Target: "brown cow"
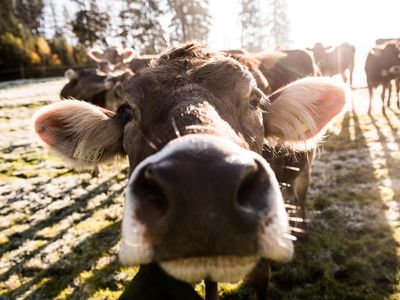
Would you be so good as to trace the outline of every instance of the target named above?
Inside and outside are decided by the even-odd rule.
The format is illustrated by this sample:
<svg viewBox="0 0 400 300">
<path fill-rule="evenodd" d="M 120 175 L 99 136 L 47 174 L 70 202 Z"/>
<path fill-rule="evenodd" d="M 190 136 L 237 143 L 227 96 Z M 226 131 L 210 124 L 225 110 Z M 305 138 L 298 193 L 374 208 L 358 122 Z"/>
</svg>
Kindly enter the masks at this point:
<svg viewBox="0 0 400 300">
<path fill-rule="evenodd" d="M 381 39 L 377 39 L 375 42 L 376 45 L 382 45 L 388 42 L 390 42 L 394 41 L 398 43 L 400 43 L 400 39 L 396 38 L 379 38 Z"/>
<path fill-rule="evenodd" d="M 122 264 L 139 265 L 157 262 L 166 273 L 179 280 L 193 283 L 203 279 L 218 281 L 237 281 L 251 271 L 260 259 L 284 262 L 291 259 L 293 251 L 286 212 L 277 180 L 267 161 L 261 156 L 263 144 L 291 147 L 314 147 L 318 138 L 345 106 L 346 94 L 343 87 L 326 78 L 305 78 L 292 83 L 271 95 L 272 101 L 257 87 L 251 72 L 237 61 L 195 43 L 190 43 L 163 53 L 154 65 L 135 74 L 126 85 L 124 102 L 115 113 L 78 101 L 64 101 L 46 106 L 34 115 L 34 126 L 37 134 L 50 148 L 77 164 L 88 164 L 98 161 L 102 162 L 119 155 L 128 155 L 130 168 L 122 225 L 122 240 L 119 255 Z M 133 299 L 145 299 L 150 294 L 159 291 L 155 285 L 150 292 L 138 286 Z M 265 283 L 258 292 L 259 298 L 265 294 Z"/>
<path fill-rule="evenodd" d="M 121 85 L 129 79 L 133 75 L 131 71 L 127 70 L 119 76 L 115 76 L 99 75 L 98 70 L 93 68 L 87 69 L 76 70 L 70 69 L 66 71 L 65 75 L 69 81 L 62 89 L 59 96 L 63 99 L 75 99 L 82 100 L 114 111 L 121 101 L 120 94 Z"/>
<path fill-rule="evenodd" d="M 104 107 L 105 103 L 105 95 L 107 91 L 107 87 L 105 83 L 106 75 L 97 75 L 96 69 L 92 68 L 88 69 L 84 69 L 78 70 L 69 69 L 65 72 L 65 76 L 69 81 L 62 89 L 60 93 L 60 97 L 64 99 L 68 99 L 72 98 L 81 100 L 85 101 Z"/>
<path fill-rule="evenodd" d="M 354 65 L 355 47 L 347 43 L 343 43 L 338 46 L 334 48 L 330 47 L 325 47 L 320 43 L 316 43 L 312 49 L 308 48 L 308 50 L 312 51 L 316 63 L 320 69 L 323 75 L 330 75 L 341 74 L 344 82 L 346 82 L 347 78 L 345 72 L 349 69 L 349 80 L 350 86 L 352 86 Z"/>
<path fill-rule="evenodd" d="M 380 38 L 382 39 L 377 39 L 375 42 L 376 45 L 382 45 L 389 42 L 395 42 L 400 49 L 400 39 L 398 38 Z M 398 103 L 400 102 L 399 96 L 400 97 L 399 93 L 400 89 L 400 76 L 398 76 L 394 79 L 395 81 L 396 95 Z M 390 105 L 391 91 L 391 84 L 390 86 L 388 96 L 388 106 Z M 398 104 L 398 108 L 399 106 L 399 104 Z"/>
<path fill-rule="evenodd" d="M 398 78 L 400 74 L 400 50 L 396 41 L 390 41 L 382 45 L 373 48 L 368 54 L 365 65 L 365 70 L 366 74 L 370 100 L 368 113 L 371 113 L 372 105 L 373 89 L 381 85 L 382 89 L 381 97 L 382 103 L 382 112 L 385 113 L 385 93 L 388 88 L 389 94 L 387 102 L 387 106 L 390 106 L 391 87 L 391 81 Z M 397 106 L 400 108 L 400 101 L 398 96 Z M 395 92 L 398 94 L 398 85 L 396 84 L 397 91 Z"/>
</svg>

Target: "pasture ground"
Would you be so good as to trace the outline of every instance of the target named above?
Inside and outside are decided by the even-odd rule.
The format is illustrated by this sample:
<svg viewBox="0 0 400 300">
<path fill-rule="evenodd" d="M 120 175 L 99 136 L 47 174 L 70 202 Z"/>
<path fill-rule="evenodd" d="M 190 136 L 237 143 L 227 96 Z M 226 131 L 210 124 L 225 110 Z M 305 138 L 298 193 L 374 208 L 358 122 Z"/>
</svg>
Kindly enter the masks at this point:
<svg viewBox="0 0 400 300">
<path fill-rule="evenodd" d="M 118 264 L 117 253 L 127 166 L 126 162 L 105 166 L 99 178 L 91 178 L 90 171 L 76 172 L 35 142 L 29 128 L 31 116 L 36 109 L 57 99 L 64 80 L 54 80 L 45 82 L 0 87 L 0 299 L 116 299 L 136 272 L 136 268 L 123 268 Z M 308 233 L 296 243 L 296 255 L 293 262 L 284 266 L 274 266 L 273 278 L 269 291 L 270 299 L 400 299 L 400 204 L 400 153 L 399 149 L 400 111 L 394 108 L 383 115 L 380 110 L 380 101 L 376 95 L 372 117 L 366 114 L 368 98 L 366 88 L 352 90 L 353 105 L 348 113 L 336 122 L 321 150 L 313 170 L 313 180 L 307 203 L 309 218 Z M 221 299 L 249 299 L 249 290 L 239 284 L 223 284 L 220 289 Z M 201 284 L 195 287 L 201 293 L 205 292 Z"/>
</svg>

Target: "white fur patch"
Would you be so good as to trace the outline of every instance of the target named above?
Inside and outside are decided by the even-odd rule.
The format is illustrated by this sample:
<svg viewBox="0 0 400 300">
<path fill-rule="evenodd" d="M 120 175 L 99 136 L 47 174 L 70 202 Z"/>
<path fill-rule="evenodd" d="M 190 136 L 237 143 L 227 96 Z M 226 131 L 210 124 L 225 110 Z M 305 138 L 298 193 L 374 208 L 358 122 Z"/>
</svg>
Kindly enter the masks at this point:
<svg viewBox="0 0 400 300">
<path fill-rule="evenodd" d="M 389 75 L 389 71 L 385 69 L 381 70 L 381 76 L 384 77 L 385 77 Z"/>
<path fill-rule="evenodd" d="M 288 218 L 278 181 L 277 181 L 273 171 L 269 165 L 263 160 L 258 160 L 263 162 L 263 166 L 270 175 L 270 186 L 268 192 L 268 197 L 273 197 L 273 201 L 270 201 L 270 205 L 268 213 L 265 219 L 267 223 L 262 227 L 263 231 L 260 236 L 261 239 L 260 244 L 262 248 L 261 255 L 274 261 L 281 262 L 287 262 L 291 260 L 294 252 L 292 240 L 290 239 Z"/>
<path fill-rule="evenodd" d="M 124 206 L 124 212 L 122 224 L 122 242 L 119 251 L 119 259 L 122 264 L 128 266 L 133 266 L 148 263 L 152 261 L 153 255 L 152 246 L 145 239 L 145 226 L 138 221 L 135 217 L 135 202 L 132 198 L 132 193 L 130 189 L 130 184 L 128 184 L 128 188 L 126 194 Z M 131 178 L 138 175 L 132 174 Z"/>
<path fill-rule="evenodd" d="M 260 257 L 254 256 L 243 257 L 229 256 L 225 256 L 221 257 L 203 257 L 187 258 L 169 261 L 160 262 L 161 267 L 171 276 L 180 280 L 185 281 L 190 283 L 194 283 L 206 278 L 219 282 L 236 282 L 242 279 L 254 268 Z"/>
<path fill-rule="evenodd" d="M 400 65 L 394 65 L 396 66 L 392 66 L 389 70 L 390 75 L 391 74 L 395 74 L 396 75 L 400 74 Z"/>
</svg>

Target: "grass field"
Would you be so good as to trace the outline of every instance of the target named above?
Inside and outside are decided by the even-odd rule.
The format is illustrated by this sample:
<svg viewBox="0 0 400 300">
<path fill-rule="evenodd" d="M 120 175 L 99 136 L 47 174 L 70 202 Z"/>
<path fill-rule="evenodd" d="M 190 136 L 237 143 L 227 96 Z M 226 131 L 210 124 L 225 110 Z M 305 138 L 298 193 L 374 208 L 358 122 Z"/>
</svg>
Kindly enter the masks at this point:
<svg viewBox="0 0 400 300">
<path fill-rule="evenodd" d="M 121 268 L 117 258 L 124 189 L 126 183 L 127 163 L 105 166 L 99 178 L 92 178 L 90 171 L 76 172 L 35 142 L 30 131 L 30 118 L 36 109 L 48 103 L 56 101 L 64 79 L 0 87 L 0 299 L 116 299 L 136 272 L 135 268 Z M 381 113 L 379 99 L 376 95 L 372 117 L 366 114 L 368 98 L 366 88 L 359 88 L 352 91 L 353 104 L 349 112 L 336 122 L 321 149 L 313 170 L 313 180 L 307 204 L 310 221 L 307 234 L 296 243 L 296 254 L 293 262 L 284 266 L 275 266 L 269 293 L 271 299 L 400 299 L 400 258 L 400 153 L 399 148 L 400 110 L 387 110 L 386 116 Z M 220 286 L 221 299 L 249 299 L 248 290 L 238 284 Z M 203 285 L 197 285 L 196 289 L 203 294 Z"/>
</svg>

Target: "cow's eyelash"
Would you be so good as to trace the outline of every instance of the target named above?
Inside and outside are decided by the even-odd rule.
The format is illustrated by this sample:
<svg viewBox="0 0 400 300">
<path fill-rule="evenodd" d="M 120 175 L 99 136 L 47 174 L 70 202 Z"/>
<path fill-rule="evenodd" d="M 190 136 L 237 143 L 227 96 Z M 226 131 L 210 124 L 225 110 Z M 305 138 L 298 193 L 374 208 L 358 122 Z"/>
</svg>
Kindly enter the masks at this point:
<svg viewBox="0 0 400 300">
<path fill-rule="evenodd" d="M 257 108 L 260 104 L 263 97 L 263 96 L 260 92 L 256 91 L 253 91 L 250 96 L 249 101 L 250 105 Z"/>
</svg>

